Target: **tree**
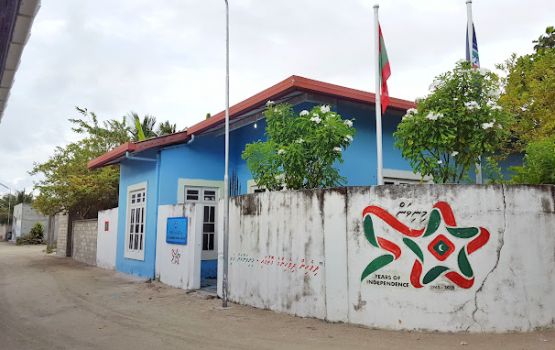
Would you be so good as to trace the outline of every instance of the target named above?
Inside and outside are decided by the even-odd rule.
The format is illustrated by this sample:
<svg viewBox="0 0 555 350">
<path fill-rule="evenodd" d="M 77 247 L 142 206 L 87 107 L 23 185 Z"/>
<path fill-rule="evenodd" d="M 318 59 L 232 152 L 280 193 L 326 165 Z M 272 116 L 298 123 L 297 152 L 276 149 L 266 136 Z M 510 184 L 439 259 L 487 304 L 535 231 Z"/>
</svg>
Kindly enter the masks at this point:
<svg viewBox="0 0 555 350">
<path fill-rule="evenodd" d="M 159 124 L 157 130 L 156 134 L 159 136 L 167 135 L 171 134 L 176 133 L 177 129 L 176 124 L 172 124 L 168 121 L 166 121 L 164 122 Z"/>
<path fill-rule="evenodd" d="M 518 57 L 514 54 L 503 64 L 497 66 L 507 74 L 504 80 L 504 91 L 499 102 L 502 107 L 514 116 L 515 120 L 511 128 L 513 140 L 508 151 L 517 152 L 522 152 L 526 147 L 528 143 L 548 137 L 555 134 L 555 38 L 552 26 L 545 30 L 549 35 L 540 37 L 537 42 L 535 53 Z"/>
<path fill-rule="evenodd" d="M 292 106 L 287 104 L 274 105 L 270 100 L 264 113 L 267 122 L 266 133 L 267 141 L 247 144 L 242 155 L 258 186 L 262 186 L 270 190 L 279 190 L 283 188 L 294 189 L 308 189 L 337 186 L 344 183 L 344 178 L 340 176 L 339 171 L 334 167 L 334 163 L 343 162 L 342 151 L 348 147 L 352 141 L 355 131 L 352 127 L 352 121 L 343 119 L 328 106 L 316 106 L 310 111 L 304 110 L 298 115 L 294 112 Z"/>
<path fill-rule="evenodd" d="M 33 196 L 32 192 L 28 193 L 27 194 L 24 188 L 22 191 L 16 191 L 15 194 L 6 194 L 0 197 L 0 224 L 8 224 L 8 217 L 13 217 L 13 209 L 15 205 L 22 203 L 26 203 L 31 204 L 33 201 Z M 9 221 L 12 222 L 11 218 Z"/>
<path fill-rule="evenodd" d="M 156 118 L 150 115 L 146 115 L 141 119 L 138 114 L 134 112 L 130 112 L 127 117 L 134 121 L 134 127 L 131 131 L 133 141 L 141 141 L 159 136 L 155 133 Z"/>
<path fill-rule="evenodd" d="M 555 47 L 555 27 L 549 25 L 546 29 L 544 36 L 543 34 L 537 39 L 532 42 L 536 44 L 533 49 L 537 52 L 547 49 L 554 49 Z"/>
<path fill-rule="evenodd" d="M 45 215 L 53 215 L 61 211 L 70 212 L 77 218 L 86 218 L 95 217 L 98 211 L 117 206 L 118 200 L 119 178 L 119 168 L 115 166 L 105 167 L 96 171 L 89 171 L 86 165 L 89 161 L 107 152 L 116 146 L 129 140 L 129 130 L 125 121 L 107 121 L 100 126 L 96 115 L 83 108 L 76 108 L 81 118 L 69 120 L 74 126 L 73 131 L 84 136 L 82 140 L 68 144 L 64 147 L 57 147 L 53 155 L 45 163 L 35 163 L 33 168 L 30 172 L 31 175 L 42 175 L 42 179 L 35 183 L 35 188 L 39 193 L 32 205 Z"/>
<path fill-rule="evenodd" d="M 84 108 L 75 107 L 80 117 L 69 119 L 73 126 L 72 130 L 83 137 L 81 140 L 55 149 L 54 153 L 45 163 L 35 163 L 30 175 L 42 175 L 42 179 L 35 183 L 35 188 L 40 192 L 32 205 L 45 215 L 52 215 L 62 211 L 69 212 L 77 218 L 84 218 L 95 217 L 98 211 L 117 206 L 118 202 L 119 176 L 119 166 L 109 166 L 93 171 L 88 170 L 87 163 L 93 159 L 128 141 L 149 138 L 157 136 L 155 131 L 156 119 L 152 116 L 146 115 L 141 121 L 137 113 L 131 112 L 127 118 L 106 120 L 100 123 L 96 114 Z M 176 127 L 167 121 L 158 126 L 159 132 L 164 132 L 174 131 Z M 136 124 L 128 125 L 128 118 L 132 119 Z"/>
<path fill-rule="evenodd" d="M 431 93 L 425 98 L 417 102 L 417 108 L 408 110 L 394 134 L 396 141 L 396 145 L 402 152 L 403 157 L 408 160 L 415 172 L 419 172 L 423 176 L 433 176 L 435 183 L 458 183 L 467 177 L 471 166 L 480 161 L 478 157 L 495 154 L 506 141 L 508 134 L 507 128 L 510 118 L 497 103 L 499 92 L 499 80 L 496 75 L 486 69 L 473 69 L 468 62 L 462 61 L 457 63 L 453 70 L 437 76 L 431 87 Z"/>
<path fill-rule="evenodd" d="M 524 157 L 524 161 L 523 166 L 513 167 L 511 169 L 515 174 L 511 180 L 514 183 L 537 184 L 555 184 L 555 134 L 553 136 L 530 142 L 525 149 L 526 153 Z"/>
</svg>

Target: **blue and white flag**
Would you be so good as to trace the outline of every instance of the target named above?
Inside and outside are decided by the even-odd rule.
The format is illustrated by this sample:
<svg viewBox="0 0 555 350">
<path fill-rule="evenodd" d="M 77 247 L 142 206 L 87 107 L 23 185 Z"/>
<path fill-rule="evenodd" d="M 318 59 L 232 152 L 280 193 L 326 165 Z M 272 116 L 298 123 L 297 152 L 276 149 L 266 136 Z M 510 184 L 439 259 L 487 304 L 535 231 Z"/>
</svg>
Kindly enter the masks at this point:
<svg viewBox="0 0 555 350">
<path fill-rule="evenodd" d="M 466 40 L 466 60 L 470 62 L 471 62 L 473 68 L 479 68 L 480 66 L 479 56 L 478 51 L 478 47 L 476 33 L 474 26 L 474 24 L 472 24 L 472 31 L 473 35 L 472 46 L 472 60 L 469 53 L 469 44 L 468 31 L 467 29 Z"/>
</svg>

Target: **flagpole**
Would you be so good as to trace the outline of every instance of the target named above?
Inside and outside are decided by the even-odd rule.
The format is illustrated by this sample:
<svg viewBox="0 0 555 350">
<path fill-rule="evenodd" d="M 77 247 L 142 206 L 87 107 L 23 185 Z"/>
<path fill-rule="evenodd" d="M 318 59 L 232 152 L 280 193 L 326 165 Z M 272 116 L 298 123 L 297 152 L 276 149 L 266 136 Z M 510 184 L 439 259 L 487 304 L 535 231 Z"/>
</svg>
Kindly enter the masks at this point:
<svg viewBox="0 0 555 350">
<path fill-rule="evenodd" d="M 222 305 L 226 309 L 228 302 L 228 268 L 229 234 L 229 181 L 228 177 L 229 167 L 229 9 L 228 0 L 224 0 L 226 8 L 226 66 L 225 109 L 225 161 L 224 184 L 224 233 L 223 231 L 224 239 L 223 256 Z"/>
<path fill-rule="evenodd" d="M 473 48 L 474 36 L 474 29 L 472 15 L 472 0 L 466 0 L 467 12 L 467 48 L 469 55 L 468 54 L 469 61 L 472 67 L 474 64 L 473 58 L 474 56 Z M 481 156 L 479 156 L 479 162 L 475 164 L 475 184 L 483 184 L 482 171 L 481 160 Z"/>
<path fill-rule="evenodd" d="M 374 10 L 375 44 L 375 103 L 376 135 L 377 163 L 377 185 L 383 185 L 383 170 L 382 147 L 382 136 L 381 103 L 381 82 L 379 52 L 380 35 L 379 34 L 379 19 L 378 15 L 379 5 L 377 4 L 373 6 Z"/>
</svg>

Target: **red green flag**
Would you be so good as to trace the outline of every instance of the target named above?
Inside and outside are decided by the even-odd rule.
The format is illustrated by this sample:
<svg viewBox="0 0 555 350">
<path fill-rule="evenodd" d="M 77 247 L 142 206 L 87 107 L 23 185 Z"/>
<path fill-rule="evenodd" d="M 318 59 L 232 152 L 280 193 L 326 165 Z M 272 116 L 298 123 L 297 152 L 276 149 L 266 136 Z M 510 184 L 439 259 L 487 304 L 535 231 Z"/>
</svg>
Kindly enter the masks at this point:
<svg viewBox="0 0 555 350">
<path fill-rule="evenodd" d="M 387 80 L 391 74 L 390 66 L 385 44 L 384 39 L 382 33 L 381 27 L 379 24 L 379 65 L 381 80 L 381 108 L 382 114 L 385 113 L 389 103 L 389 95 L 388 91 Z"/>
</svg>

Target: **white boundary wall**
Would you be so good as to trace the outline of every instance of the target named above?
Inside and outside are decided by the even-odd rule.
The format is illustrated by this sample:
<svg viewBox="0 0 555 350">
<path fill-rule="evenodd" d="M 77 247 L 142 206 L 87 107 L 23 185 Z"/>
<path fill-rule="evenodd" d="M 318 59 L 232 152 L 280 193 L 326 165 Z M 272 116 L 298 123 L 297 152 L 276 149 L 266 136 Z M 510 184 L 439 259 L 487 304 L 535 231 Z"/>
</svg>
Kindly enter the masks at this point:
<svg viewBox="0 0 555 350">
<path fill-rule="evenodd" d="M 156 252 L 156 276 L 161 282 L 171 286 L 188 290 L 196 289 L 200 288 L 200 270 L 202 246 L 202 240 L 201 231 L 196 229 L 196 222 L 202 222 L 202 212 L 195 210 L 194 204 L 181 204 L 179 205 L 162 205 L 158 207 L 157 241 Z M 188 217 L 188 241 L 186 245 L 171 244 L 166 242 L 166 235 L 167 219 L 171 217 Z"/>
<path fill-rule="evenodd" d="M 115 269 L 117 241 L 118 219 L 118 207 L 98 212 L 98 231 L 97 238 L 96 261 L 97 266 L 108 269 Z"/>
<path fill-rule="evenodd" d="M 230 203 L 230 232 L 229 293 L 232 301 L 291 314 L 352 323 L 387 329 L 458 331 L 529 331 L 539 327 L 553 327 L 555 316 L 555 186 L 474 186 L 408 185 L 349 188 L 312 191 L 262 193 L 233 198 Z M 371 264 L 380 268 L 364 277 L 364 272 Z M 364 225 L 364 217 L 370 218 L 372 225 Z"/>
</svg>

